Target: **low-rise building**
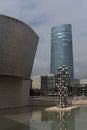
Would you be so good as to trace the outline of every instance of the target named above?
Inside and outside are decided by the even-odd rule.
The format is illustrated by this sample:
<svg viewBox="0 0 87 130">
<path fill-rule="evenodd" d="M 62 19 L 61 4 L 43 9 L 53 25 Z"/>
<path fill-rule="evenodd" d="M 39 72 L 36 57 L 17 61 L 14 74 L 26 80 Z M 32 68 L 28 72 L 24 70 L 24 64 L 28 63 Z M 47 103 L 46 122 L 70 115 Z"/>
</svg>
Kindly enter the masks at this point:
<svg viewBox="0 0 87 130">
<path fill-rule="evenodd" d="M 51 88 L 55 88 L 56 86 L 57 83 L 58 85 L 58 75 L 53 74 L 49 74 L 49 75 L 42 76 L 40 75 L 33 77 L 32 82 L 32 88 L 37 89 L 46 88 L 50 89 Z M 70 81 L 70 86 L 73 87 L 82 87 L 84 84 L 86 87 L 87 83 L 87 79 L 73 79 L 71 80 Z"/>
<path fill-rule="evenodd" d="M 48 77 L 39 75 L 34 77 L 33 76 L 32 83 L 32 88 L 36 89 L 47 88 L 47 78 Z"/>
<path fill-rule="evenodd" d="M 55 88 L 55 83 L 56 85 L 55 80 L 55 75 L 54 74 L 50 74 L 48 75 L 47 76 L 47 86 L 50 90 L 50 88 Z"/>
</svg>

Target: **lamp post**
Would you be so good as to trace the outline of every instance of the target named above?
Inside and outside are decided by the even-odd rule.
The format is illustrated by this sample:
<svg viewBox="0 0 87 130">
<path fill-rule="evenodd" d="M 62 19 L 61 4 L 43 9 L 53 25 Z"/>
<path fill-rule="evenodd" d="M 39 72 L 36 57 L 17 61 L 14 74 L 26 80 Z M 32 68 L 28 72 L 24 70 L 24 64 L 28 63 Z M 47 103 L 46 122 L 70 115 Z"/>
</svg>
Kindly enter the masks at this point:
<svg viewBox="0 0 87 130">
<path fill-rule="evenodd" d="M 82 85 L 82 94 L 84 100 L 85 94 L 85 85 Z"/>
</svg>

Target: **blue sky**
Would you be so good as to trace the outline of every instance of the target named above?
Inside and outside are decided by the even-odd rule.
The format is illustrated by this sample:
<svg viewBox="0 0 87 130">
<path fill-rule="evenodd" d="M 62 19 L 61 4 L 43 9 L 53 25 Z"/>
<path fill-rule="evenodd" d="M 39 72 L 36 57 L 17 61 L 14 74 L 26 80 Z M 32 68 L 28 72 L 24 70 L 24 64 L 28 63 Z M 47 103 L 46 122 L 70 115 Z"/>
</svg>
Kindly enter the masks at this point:
<svg viewBox="0 0 87 130">
<path fill-rule="evenodd" d="M 42 75 L 49 74 L 50 72 L 50 56 L 51 36 L 51 29 L 53 26 L 57 26 L 61 24 L 67 23 L 72 24 L 72 29 L 73 45 L 74 65 L 75 78 L 87 78 L 87 1 L 85 0 L 4 0 L 0 0 L 0 14 L 2 14 L 10 16 L 18 19 L 23 21 L 27 24 L 33 28 L 33 29 L 38 35 L 40 39 L 39 40 L 38 46 L 35 58 L 32 74 L 32 76 L 37 75 Z"/>
</svg>

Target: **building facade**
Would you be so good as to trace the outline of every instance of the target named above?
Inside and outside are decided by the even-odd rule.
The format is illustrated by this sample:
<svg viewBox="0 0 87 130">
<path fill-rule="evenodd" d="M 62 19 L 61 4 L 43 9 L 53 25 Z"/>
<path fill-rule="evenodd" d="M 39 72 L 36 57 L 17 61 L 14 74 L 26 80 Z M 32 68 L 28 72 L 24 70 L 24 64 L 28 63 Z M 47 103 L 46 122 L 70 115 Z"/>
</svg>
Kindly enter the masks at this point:
<svg viewBox="0 0 87 130">
<path fill-rule="evenodd" d="M 30 76 L 31 76 L 32 69 L 35 55 L 37 47 L 39 36 L 38 38 L 37 34 L 32 30 L 33 29 L 23 22 L 14 18 L 8 16 L 0 15 L 0 109 L 7 108 L 23 106 L 29 105 L 29 91 L 31 84 Z"/>
<path fill-rule="evenodd" d="M 29 79 L 32 71 L 32 68 L 34 60 L 36 50 L 38 41 L 38 37 L 37 35 L 28 25 L 21 21 L 14 18 L 2 15 L 0 15 L 0 76 L 10 76 L 19 77 L 25 79 Z"/>
<path fill-rule="evenodd" d="M 37 89 L 42 89 L 40 88 L 46 89 L 44 88 L 48 89 L 55 88 L 57 83 L 58 83 L 58 79 L 57 81 L 58 76 L 54 74 L 50 74 L 48 75 L 43 76 L 39 75 L 35 76 L 32 78 L 32 88 Z"/>
<path fill-rule="evenodd" d="M 32 80 L 32 88 L 36 89 L 47 88 L 47 89 L 56 88 L 58 83 L 58 75 L 53 74 L 49 74 L 44 76 L 38 75 L 33 77 Z M 70 84 L 68 84 L 72 87 L 78 87 L 87 86 L 87 79 L 70 79 Z"/>
<path fill-rule="evenodd" d="M 51 60 L 50 73 L 55 74 L 57 74 L 58 73 L 57 68 L 63 65 L 66 65 L 68 68 L 68 70 L 70 78 L 74 79 L 72 78 L 74 78 L 74 74 L 73 59 L 73 54 L 72 39 L 72 29 L 71 24 L 63 24 L 65 25 L 61 25 L 58 27 L 53 27 L 51 33 Z"/>
<path fill-rule="evenodd" d="M 53 88 L 55 88 L 56 83 L 55 80 L 55 75 L 54 74 L 51 74 L 47 75 L 47 85 L 48 89 Z"/>
<path fill-rule="evenodd" d="M 47 88 L 47 76 L 43 76 L 39 75 L 38 76 L 34 76 L 32 79 L 32 88 L 37 89 L 42 89 L 43 87 L 43 89 Z"/>
<path fill-rule="evenodd" d="M 41 76 L 38 75 L 38 76 L 33 77 L 32 82 L 32 88 L 35 89 L 40 89 L 41 87 Z"/>
</svg>

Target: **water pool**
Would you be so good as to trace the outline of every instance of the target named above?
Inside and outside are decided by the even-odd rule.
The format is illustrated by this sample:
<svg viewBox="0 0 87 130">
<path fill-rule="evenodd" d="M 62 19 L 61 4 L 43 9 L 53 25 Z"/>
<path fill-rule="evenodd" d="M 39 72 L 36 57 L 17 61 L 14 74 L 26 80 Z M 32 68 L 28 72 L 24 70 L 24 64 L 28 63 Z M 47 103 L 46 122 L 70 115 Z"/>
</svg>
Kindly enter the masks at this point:
<svg viewBox="0 0 87 130">
<path fill-rule="evenodd" d="M 25 107 L 10 109 L 0 110 L 0 130 L 87 130 L 87 106 L 81 106 L 80 108 L 72 110 L 73 111 L 65 112 L 53 112 L 45 111 L 43 107 Z"/>
</svg>

